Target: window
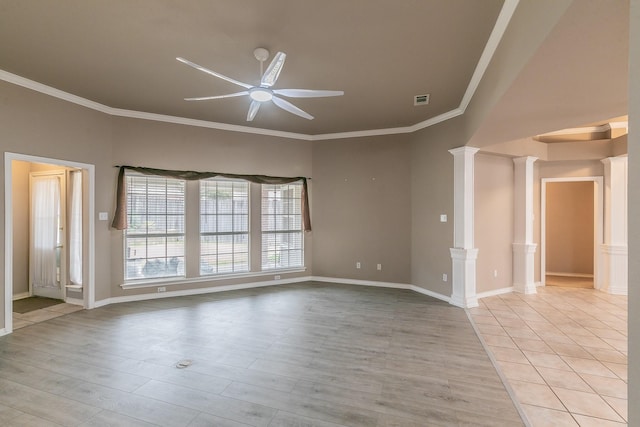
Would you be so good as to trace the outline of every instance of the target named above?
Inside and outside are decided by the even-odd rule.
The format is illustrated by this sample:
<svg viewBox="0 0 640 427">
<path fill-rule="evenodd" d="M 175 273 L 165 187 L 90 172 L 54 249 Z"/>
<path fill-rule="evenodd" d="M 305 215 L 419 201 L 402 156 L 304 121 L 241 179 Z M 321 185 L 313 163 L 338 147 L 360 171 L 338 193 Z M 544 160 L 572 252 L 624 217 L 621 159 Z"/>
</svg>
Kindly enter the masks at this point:
<svg viewBox="0 0 640 427">
<path fill-rule="evenodd" d="M 152 176 L 126 175 L 128 224 L 125 234 L 125 280 L 184 276 L 185 206 L 185 181 Z"/>
<path fill-rule="evenodd" d="M 279 185 L 262 185 L 262 269 L 276 269 L 298 267 L 303 266 L 303 241 L 301 207 L 301 201 L 302 183 L 297 183 Z"/>
<path fill-rule="evenodd" d="M 211 179 L 200 181 L 200 275 L 232 273 L 249 271 L 249 184 L 244 181 Z"/>
</svg>

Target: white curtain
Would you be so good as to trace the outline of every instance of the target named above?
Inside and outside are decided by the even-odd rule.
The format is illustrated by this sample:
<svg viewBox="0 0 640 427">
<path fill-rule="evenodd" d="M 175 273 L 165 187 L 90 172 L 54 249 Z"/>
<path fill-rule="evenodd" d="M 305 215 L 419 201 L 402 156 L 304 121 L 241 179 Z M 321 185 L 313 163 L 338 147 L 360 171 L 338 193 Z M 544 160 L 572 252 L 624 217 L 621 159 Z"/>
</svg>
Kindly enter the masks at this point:
<svg viewBox="0 0 640 427">
<path fill-rule="evenodd" d="M 69 221 L 69 276 L 71 284 L 82 285 L 82 171 L 73 171 L 71 174 L 71 203 Z"/>
<path fill-rule="evenodd" d="M 57 276 L 57 250 L 59 230 L 60 196 L 60 181 L 58 177 L 34 177 L 32 184 L 32 228 L 31 233 L 32 239 L 33 285 L 39 287 L 59 287 Z"/>
</svg>

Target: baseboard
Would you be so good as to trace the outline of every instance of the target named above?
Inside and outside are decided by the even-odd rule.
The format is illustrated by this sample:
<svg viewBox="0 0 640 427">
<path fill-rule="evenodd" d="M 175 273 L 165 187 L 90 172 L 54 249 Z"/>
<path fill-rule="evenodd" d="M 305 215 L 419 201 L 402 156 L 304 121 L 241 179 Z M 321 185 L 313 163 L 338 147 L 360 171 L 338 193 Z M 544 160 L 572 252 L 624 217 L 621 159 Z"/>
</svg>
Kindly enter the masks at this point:
<svg viewBox="0 0 640 427">
<path fill-rule="evenodd" d="M 312 277 L 307 276 L 303 277 L 298 277 L 287 279 L 272 280 L 231 285 L 211 287 L 170 291 L 158 293 L 148 293 L 125 296 L 113 297 L 101 300 L 95 302 L 94 308 L 97 308 L 112 304 L 156 299 L 213 293 L 254 288 L 273 286 L 310 281 Z"/>
<path fill-rule="evenodd" d="M 544 282 L 540 281 L 539 282 L 535 282 L 535 286 L 537 287 L 541 287 L 546 286 Z"/>
<path fill-rule="evenodd" d="M 29 292 L 22 292 L 24 293 L 14 294 L 12 300 L 14 301 L 23 299 L 27 298 L 31 296 Z"/>
<path fill-rule="evenodd" d="M 412 285 L 408 284 L 395 283 L 391 282 L 385 282 L 373 281 L 354 279 L 349 279 L 329 277 L 319 276 L 311 276 L 310 280 L 319 282 L 323 282 L 341 284 L 345 284 L 363 286 L 382 287 L 386 288 L 403 289 L 411 289 Z"/>
<path fill-rule="evenodd" d="M 593 274 L 572 273 L 555 272 L 551 272 L 547 271 L 545 275 L 555 276 L 566 277 L 587 278 L 594 278 Z"/>
<path fill-rule="evenodd" d="M 10 334 L 6 331 L 6 328 L 1 328 L 0 331 L 0 337 L 6 335 Z"/>
<path fill-rule="evenodd" d="M 410 289 L 418 293 L 438 299 L 448 303 L 451 303 L 451 298 L 447 296 L 429 290 L 415 285 L 411 285 Z"/>
<path fill-rule="evenodd" d="M 96 301 L 94 308 L 98 308 L 112 304 L 149 300 L 161 298 L 165 298 L 221 292 L 273 286 L 311 281 L 341 284 L 390 288 L 399 289 L 407 289 L 450 303 L 450 298 L 446 296 L 414 285 L 398 283 L 361 280 L 316 276 L 306 276 L 287 279 L 272 280 L 232 285 L 170 291 L 159 293 L 148 293 L 133 295 L 114 297 Z"/>
<path fill-rule="evenodd" d="M 628 296 L 628 289 L 625 285 L 625 287 L 621 287 L 609 286 L 608 288 L 604 290 L 607 293 L 613 295 Z"/>
<path fill-rule="evenodd" d="M 450 297 L 448 297 L 421 287 L 414 285 L 399 283 L 374 281 L 328 277 L 318 276 L 312 276 L 310 280 L 321 282 L 355 285 L 360 286 L 365 286 L 380 287 L 398 289 L 406 289 L 450 303 Z"/>
<path fill-rule="evenodd" d="M 508 293 L 512 293 L 514 291 L 514 287 L 513 286 L 511 287 L 507 287 L 493 290 L 479 293 L 475 296 L 479 299 L 500 295 Z"/>
</svg>

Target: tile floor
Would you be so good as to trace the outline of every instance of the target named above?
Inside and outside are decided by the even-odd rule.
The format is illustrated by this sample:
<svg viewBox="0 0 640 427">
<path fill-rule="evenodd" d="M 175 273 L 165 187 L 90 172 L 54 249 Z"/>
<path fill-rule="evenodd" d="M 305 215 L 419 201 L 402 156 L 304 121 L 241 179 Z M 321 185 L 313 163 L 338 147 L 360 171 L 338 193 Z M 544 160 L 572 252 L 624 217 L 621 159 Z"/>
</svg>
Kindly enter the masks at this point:
<svg viewBox="0 0 640 427">
<path fill-rule="evenodd" d="M 83 310 L 83 306 L 65 303 L 56 305 L 22 314 L 14 312 L 13 315 L 13 328 L 14 330 L 38 323 L 78 311 Z"/>
<path fill-rule="evenodd" d="M 533 427 L 542 426 L 626 426 L 627 413 L 627 297 L 610 295 L 596 290 L 558 287 L 540 287 L 536 295 L 506 294 L 480 300 L 480 307 L 469 310 L 478 330 L 510 385 Z"/>
</svg>

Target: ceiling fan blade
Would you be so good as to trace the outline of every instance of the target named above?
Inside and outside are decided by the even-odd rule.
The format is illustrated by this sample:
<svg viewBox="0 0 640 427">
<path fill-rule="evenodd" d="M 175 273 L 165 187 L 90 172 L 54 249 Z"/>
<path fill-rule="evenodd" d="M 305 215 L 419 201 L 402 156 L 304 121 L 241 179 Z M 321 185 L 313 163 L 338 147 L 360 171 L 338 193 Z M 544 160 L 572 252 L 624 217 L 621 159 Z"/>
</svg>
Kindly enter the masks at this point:
<svg viewBox="0 0 640 427">
<path fill-rule="evenodd" d="M 243 91 L 239 92 L 225 95 L 213 96 L 198 97 L 184 98 L 184 100 L 189 101 L 195 101 L 208 100 L 219 99 L 235 97 L 240 96 L 247 95 L 250 93 L 247 91 Z"/>
<path fill-rule="evenodd" d="M 253 87 L 250 85 L 236 80 L 206 68 L 192 62 L 180 57 L 175 58 L 181 62 L 194 68 L 201 71 L 232 83 L 248 89 Z"/>
<path fill-rule="evenodd" d="M 264 87 L 270 87 L 274 85 L 283 67 L 284 63 L 286 59 L 286 54 L 282 52 L 278 52 L 274 57 L 272 61 L 262 77 L 260 85 Z"/>
<path fill-rule="evenodd" d="M 274 89 L 273 92 L 280 95 L 288 97 L 298 98 L 319 97 L 325 97 L 340 96 L 344 95 L 344 91 L 326 90 L 320 90 L 298 89 Z"/>
<path fill-rule="evenodd" d="M 256 101 L 252 101 L 249 108 L 247 116 L 247 121 L 252 121 L 256 115 L 258 111 L 261 104 L 260 102 Z"/>
<path fill-rule="evenodd" d="M 284 110 L 309 120 L 312 120 L 314 117 L 299 108 L 287 101 L 278 97 L 274 96 L 272 100 L 274 104 Z"/>
</svg>

